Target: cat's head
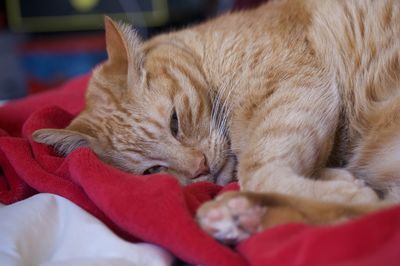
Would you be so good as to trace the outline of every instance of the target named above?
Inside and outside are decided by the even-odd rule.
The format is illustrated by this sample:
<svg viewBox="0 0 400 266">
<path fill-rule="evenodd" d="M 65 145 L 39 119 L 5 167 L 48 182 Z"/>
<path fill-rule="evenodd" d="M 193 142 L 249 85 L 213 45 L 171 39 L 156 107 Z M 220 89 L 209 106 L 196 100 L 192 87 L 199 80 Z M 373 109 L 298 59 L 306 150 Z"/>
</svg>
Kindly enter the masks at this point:
<svg viewBox="0 0 400 266">
<path fill-rule="evenodd" d="M 234 166 L 234 158 L 229 155 L 229 144 L 223 119 L 215 109 L 215 100 L 212 96 L 198 56 L 177 42 L 149 41 L 143 44 L 134 31 L 128 26 L 116 23 L 107 17 L 105 23 L 108 60 L 94 70 L 87 92 L 85 110 L 71 122 L 67 129 L 41 129 L 32 134 L 35 141 L 53 146 L 61 154 L 66 155 L 78 147 L 86 146 L 90 148 L 104 161 L 126 171 L 138 174 L 148 174 L 160 172 L 167 172 L 177 177 L 182 184 L 205 180 L 224 184 L 232 178 Z"/>
</svg>

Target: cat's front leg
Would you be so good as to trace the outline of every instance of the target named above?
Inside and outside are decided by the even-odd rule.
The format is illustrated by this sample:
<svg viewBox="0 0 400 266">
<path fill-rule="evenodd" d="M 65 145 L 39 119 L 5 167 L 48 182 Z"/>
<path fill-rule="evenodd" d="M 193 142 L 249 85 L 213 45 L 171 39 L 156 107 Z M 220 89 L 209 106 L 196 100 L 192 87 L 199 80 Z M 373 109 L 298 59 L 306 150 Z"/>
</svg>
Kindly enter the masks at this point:
<svg viewBox="0 0 400 266">
<path fill-rule="evenodd" d="M 312 180 L 307 177 L 298 175 L 292 172 L 286 171 L 277 167 L 266 166 L 253 174 L 247 181 L 240 182 L 241 189 L 244 191 L 263 192 L 274 192 L 303 197 L 327 202 L 350 203 L 370 203 L 379 201 L 377 194 L 363 182 L 359 180 Z"/>
<path fill-rule="evenodd" d="M 276 171 L 276 175 L 268 175 L 262 170 L 251 177 L 261 181 L 249 183 L 243 182 L 240 183 L 242 191 L 267 192 L 274 192 L 303 197 L 327 202 L 350 203 L 354 204 L 363 203 L 371 203 L 379 201 L 378 195 L 369 187 L 362 182 L 355 182 L 344 180 L 333 180 L 329 181 L 308 179 L 307 177 L 295 175 L 281 175 L 277 169 Z"/>
<path fill-rule="evenodd" d="M 314 88 L 300 88 L 279 91 L 275 93 L 253 112 L 251 119 L 240 119 L 241 113 L 237 114 L 239 118 L 233 128 L 232 144 L 234 149 L 238 151 L 238 178 L 242 190 L 257 192 L 274 192 L 333 202 L 360 203 L 373 202 L 378 200 L 376 193 L 371 189 L 361 182 L 355 182 L 343 179 L 335 180 L 317 180 L 309 178 L 319 170 L 323 168 L 331 151 L 339 114 L 338 97 L 335 90 L 328 87 L 316 87 Z M 243 115 L 249 113 L 247 109 L 243 107 Z M 239 128 L 247 128 L 245 132 L 239 132 Z"/>
</svg>

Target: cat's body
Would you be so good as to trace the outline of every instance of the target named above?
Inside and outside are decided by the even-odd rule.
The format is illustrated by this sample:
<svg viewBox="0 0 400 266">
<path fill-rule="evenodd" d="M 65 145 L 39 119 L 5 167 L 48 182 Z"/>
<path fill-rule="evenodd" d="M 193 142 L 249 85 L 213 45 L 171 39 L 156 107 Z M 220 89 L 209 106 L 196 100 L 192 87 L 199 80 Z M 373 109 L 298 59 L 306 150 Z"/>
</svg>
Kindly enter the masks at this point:
<svg viewBox="0 0 400 266">
<path fill-rule="evenodd" d="M 331 1 L 309 0 L 277 0 L 253 10 L 224 15 L 209 22 L 180 31 L 158 36 L 141 44 L 133 32 L 108 20 L 106 26 L 109 60 L 96 69 L 88 89 L 86 110 L 72 122 L 67 131 L 43 130 L 34 134 L 37 141 L 54 145 L 63 153 L 68 153 L 78 146 L 89 146 L 105 161 L 138 174 L 155 172 L 163 170 L 175 175 L 184 184 L 201 180 L 207 180 L 224 184 L 231 179 L 237 161 L 237 175 L 242 189 L 257 192 L 275 192 L 321 200 L 353 203 L 378 201 L 378 196 L 370 187 L 378 191 L 381 197 L 393 201 L 400 201 L 400 98 L 400 1 L 386 0 L 341 0 Z M 327 167 L 343 167 L 343 169 L 332 169 Z"/>
</svg>

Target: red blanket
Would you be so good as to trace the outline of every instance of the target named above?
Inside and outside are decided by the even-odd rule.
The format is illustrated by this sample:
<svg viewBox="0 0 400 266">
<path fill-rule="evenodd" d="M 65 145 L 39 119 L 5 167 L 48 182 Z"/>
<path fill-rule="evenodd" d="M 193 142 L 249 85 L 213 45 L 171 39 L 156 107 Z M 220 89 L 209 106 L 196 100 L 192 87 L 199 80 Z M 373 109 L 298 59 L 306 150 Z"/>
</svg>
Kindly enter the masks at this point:
<svg viewBox="0 0 400 266">
<path fill-rule="evenodd" d="M 89 149 L 78 149 L 66 158 L 57 157 L 51 148 L 32 141 L 31 134 L 34 130 L 45 127 L 62 128 L 83 108 L 84 101 L 83 96 L 88 78 L 84 76 L 74 80 L 59 89 L 10 103 L 0 109 L 0 164 L 3 172 L 0 177 L 0 201 L 7 204 L 21 200 L 39 192 L 53 193 L 65 197 L 99 218 L 120 235 L 131 240 L 138 239 L 157 244 L 169 250 L 178 257 L 191 264 L 224 266 L 247 265 L 400 265 L 400 207 L 394 208 L 370 215 L 341 225 L 318 227 L 296 224 L 283 225 L 266 231 L 243 242 L 233 250 L 218 243 L 201 231 L 193 218 L 196 208 L 203 202 L 212 198 L 224 188 L 210 183 L 199 183 L 182 188 L 173 177 L 164 175 L 136 176 L 122 172 L 99 161 Z M 228 189 L 237 188 L 234 183 Z"/>
</svg>

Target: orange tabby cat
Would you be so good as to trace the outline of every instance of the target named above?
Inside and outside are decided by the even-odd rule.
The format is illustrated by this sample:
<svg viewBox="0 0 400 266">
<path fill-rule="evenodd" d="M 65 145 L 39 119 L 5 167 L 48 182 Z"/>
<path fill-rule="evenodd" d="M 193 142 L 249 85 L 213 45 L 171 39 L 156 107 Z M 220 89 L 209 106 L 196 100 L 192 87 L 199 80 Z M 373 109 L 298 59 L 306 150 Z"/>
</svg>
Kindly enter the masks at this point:
<svg viewBox="0 0 400 266">
<path fill-rule="evenodd" d="M 64 130 L 43 129 L 33 133 L 36 141 L 52 145 L 62 154 L 67 154 L 79 146 L 88 146 L 103 160 L 124 170 L 139 174 L 149 174 L 163 171 L 175 175 L 182 184 L 206 180 L 222 184 L 228 183 L 236 170 L 242 191 L 273 192 L 322 201 L 349 203 L 373 203 L 379 201 L 378 196 L 388 201 L 400 202 L 400 2 L 391 0 L 330 0 L 275 0 L 252 10 L 227 14 L 202 24 L 179 31 L 160 35 L 145 42 L 141 41 L 129 26 L 118 24 L 107 18 L 105 22 L 108 60 L 94 70 L 88 89 L 86 109 Z M 226 227 L 242 228 L 249 224 L 257 231 L 265 214 L 265 203 L 254 202 L 250 193 L 242 192 L 210 204 L 199 211 L 200 224 L 211 234 L 220 239 L 243 239 L 252 233 L 227 234 Z M 365 212 L 358 210 L 349 215 L 334 215 L 320 222 L 335 221 Z M 291 204 L 290 211 L 281 221 L 297 220 L 298 214 Z M 249 219 L 241 219 L 234 209 L 250 209 Z M 334 210 L 346 208 L 341 205 L 321 203 L 324 209 Z M 286 207 L 291 198 L 267 193 L 265 197 L 278 197 Z M 312 201 L 304 199 L 304 208 L 319 210 Z M 318 210 L 312 216 L 318 218 Z"/>
</svg>

